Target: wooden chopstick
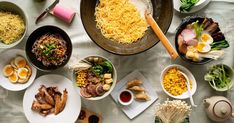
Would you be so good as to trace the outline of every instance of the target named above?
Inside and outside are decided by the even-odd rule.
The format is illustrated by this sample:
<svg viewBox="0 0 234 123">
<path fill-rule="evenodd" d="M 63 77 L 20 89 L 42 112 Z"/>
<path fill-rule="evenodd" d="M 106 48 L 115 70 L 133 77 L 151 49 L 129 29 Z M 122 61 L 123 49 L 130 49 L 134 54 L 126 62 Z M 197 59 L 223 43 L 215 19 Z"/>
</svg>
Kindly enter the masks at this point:
<svg viewBox="0 0 234 123">
<path fill-rule="evenodd" d="M 171 44 L 170 42 L 160 28 L 154 19 L 151 15 L 149 11 L 147 9 L 145 12 L 145 17 L 147 22 L 151 27 L 155 33 L 161 41 L 164 46 L 169 54 L 174 61 L 178 56 L 178 53 L 177 52 Z"/>
</svg>

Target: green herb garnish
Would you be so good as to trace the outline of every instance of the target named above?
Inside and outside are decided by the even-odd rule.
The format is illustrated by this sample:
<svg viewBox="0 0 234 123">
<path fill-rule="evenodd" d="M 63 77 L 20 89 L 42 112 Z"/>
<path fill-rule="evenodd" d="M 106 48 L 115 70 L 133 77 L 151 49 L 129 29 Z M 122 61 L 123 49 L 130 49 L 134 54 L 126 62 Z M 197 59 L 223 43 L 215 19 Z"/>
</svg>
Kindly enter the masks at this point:
<svg viewBox="0 0 234 123">
<path fill-rule="evenodd" d="M 104 71 L 103 67 L 101 65 L 95 64 L 97 65 L 93 65 L 91 68 L 91 71 L 96 75 L 101 75 Z"/>
<path fill-rule="evenodd" d="M 199 38 L 200 37 L 202 32 L 204 29 L 202 24 L 199 24 L 199 23 L 198 19 L 194 24 L 193 22 L 193 26 L 194 28 L 196 33 L 196 37 Z"/>
<path fill-rule="evenodd" d="M 195 4 L 199 2 L 199 0 L 180 0 L 182 4 L 180 7 L 180 11 L 183 12 L 189 12 Z"/>
<path fill-rule="evenodd" d="M 54 48 L 55 49 L 56 48 L 54 44 L 45 44 L 42 50 L 43 50 L 43 55 L 47 57 L 48 57 L 52 56 Z"/>
</svg>

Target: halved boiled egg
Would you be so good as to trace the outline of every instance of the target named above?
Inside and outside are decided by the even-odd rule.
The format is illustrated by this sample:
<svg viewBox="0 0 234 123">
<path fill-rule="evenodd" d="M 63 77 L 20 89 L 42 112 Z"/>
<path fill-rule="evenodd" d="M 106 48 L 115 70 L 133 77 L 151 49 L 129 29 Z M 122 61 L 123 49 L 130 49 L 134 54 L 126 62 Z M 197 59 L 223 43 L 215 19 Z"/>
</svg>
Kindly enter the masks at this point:
<svg viewBox="0 0 234 123">
<path fill-rule="evenodd" d="M 206 53 L 210 51 L 211 50 L 211 46 L 208 44 L 201 42 L 200 41 L 196 47 L 197 51 L 202 53 Z"/>
<path fill-rule="evenodd" d="M 7 78 L 11 81 L 9 82 L 16 83 L 17 83 L 18 80 L 18 76 L 16 72 L 15 72 L 10 76 Z"/>
<path fill-rule="evenodd" d="M 200 41 L 207 44 L 212 44 L 213 43 L 213 39 L 210 34 L 206 33 L 203 33 L 200 38 Z"/>
<path fill-rule="evenodd" d="M 6 65 L 5 67 L 4 65 L 3 72 L 4 76 L 8 76 L 7 77 L 12 75 L 14 72 L 14 68 L 10 65 Z"/>
<path fill-rule="evenodd" d="M 24 58 L 21 56 L 17 56 L 14 61 L 15 65 L 19 68 L 21 68 L 25 67 L 27 63 L 25 59 L 26 58 Z"/>
<path fill-rule="evenodd" d="M 19 78 L 23 79 L 27 78 L 28 74 L 28 69 L 24 68 L 19 68 L 17 73 L 19 77 Z"/>
</svg>

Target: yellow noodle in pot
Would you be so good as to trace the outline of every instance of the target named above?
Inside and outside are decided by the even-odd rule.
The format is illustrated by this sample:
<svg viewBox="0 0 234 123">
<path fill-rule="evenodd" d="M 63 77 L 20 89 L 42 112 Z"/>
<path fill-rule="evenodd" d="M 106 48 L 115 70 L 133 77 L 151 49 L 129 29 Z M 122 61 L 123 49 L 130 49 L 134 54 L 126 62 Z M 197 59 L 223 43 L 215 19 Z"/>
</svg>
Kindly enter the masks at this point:
<svg viewBox="0 0 234 123">
<path fill-rule="evenodd" d="M 128 0 L 100 0 L 100 2 L 96 9 L 95 13 L 97 25 L 96 25 L 101 31 L 104 36 L 105 37 L 114 41 L 121 43 L 129 44 L 134 42 L 143 37 L 147 29 L 148 25 L 145 19 L 141 17 L 140 13 L 134 5 Z"/>
</svg>

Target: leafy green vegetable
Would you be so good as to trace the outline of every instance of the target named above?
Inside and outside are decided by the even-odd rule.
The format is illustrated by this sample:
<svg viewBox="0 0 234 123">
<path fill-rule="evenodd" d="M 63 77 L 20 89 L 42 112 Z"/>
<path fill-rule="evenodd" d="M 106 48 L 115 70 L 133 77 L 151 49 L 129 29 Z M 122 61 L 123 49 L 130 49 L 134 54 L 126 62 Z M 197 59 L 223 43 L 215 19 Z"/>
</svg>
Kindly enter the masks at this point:
<svg viewBox="0 0 234 123">
<path fill-rule="evenodd" d="M 229 47 L 229 43 L 225 40 L 223 40 L 221 41 L 213 42 L 211 45 L 212 50 L 220 50 L 220 49 Z"/>
<path fill-rule="evenodd" d="M 104 71 L 103 67 L 101 65 L 95 64 L 97 65 L 93 65 L 91 68 L 91 70 L 95 75 L 99 75 L 103 73 Z"/>
<path fill-rule="evenodd" d="M 43 48 L 43 54 L 48 57 L 50 57 L 53 53 L 53 49 L 55 49 L 56 48 L 54 44 L 46 44 Z"/>
<path fill-rule="evenodd" d="M 193 25 L 194 28 L 196 33 L 196 37 L 199 38 L 200 37 L 202 32 L 204 29 L 202 24 L 199 24 L 199 23 L 198 19 Z"/>
<path fill-rule="evenodd" d="M 180 0 L 182 4 L 180 7 L 180 11 L 185 12 L 189 12 L 195 4 L 199 2 L 199 0 Z"/>
<path fill-rule="evenodd" d="M 104 69 L 105 72 L 112 73 L 113 69 L 113 67 L 111 63 L 112 62 L 110 62 L 106 60 L 107 61 L 102 62 L 101 65 Z"/>
<path fill-rule="evenodd" d="M 209 82 L 214 86 L 218 88 L 223 88 L 228 87 L 228 85 L 231 81 L 231 79 L 229 73 L 228 74 L 226 67 L 225 69 L 224 65 L 217 65 L 213 67 L 209 70 L 209 71 L 204 77 L 205 80 Z"/>
</svg>

